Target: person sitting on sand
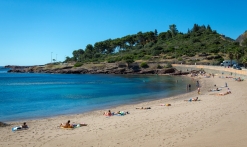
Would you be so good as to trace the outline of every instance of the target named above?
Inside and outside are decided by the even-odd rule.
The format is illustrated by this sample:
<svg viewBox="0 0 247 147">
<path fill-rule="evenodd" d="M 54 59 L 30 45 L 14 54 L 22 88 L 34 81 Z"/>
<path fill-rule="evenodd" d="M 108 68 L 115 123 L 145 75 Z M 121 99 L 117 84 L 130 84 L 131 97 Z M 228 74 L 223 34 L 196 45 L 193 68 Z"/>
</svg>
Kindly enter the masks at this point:
<svg viewBox="0 0 247 147">
<path fill-rule="evenodd" d="M 229 95 L 231 92 L 229 88 L 228 89 L 227 91 Z"/>
<path fill-rule="evenodd" d="M 120 111 L 115 112 L 117 113 L 113 113 L 116 114 L 121 114 Z"/>
<path fill-rule="evenodd" d="M 21 128 L 28 128 L 27 124 L 26 123 L 25 121 L 22 126 L 21 124 Z"/>
<path fill-rule="evenodd" d="M 151 107 L 136 107 L 136 109 L 151 109 Z"/>
<path fill-rule="evenodd" d="M 60 127 L 67 128 L 73 128 L 73 125 L 70 125 L 70 120 L 68 120 L 64 125 L 63 122 L 60 126 Z"/>
<path fill-rule="evenodd" d="M 240 77 L 235 79 L 235 80 L 239 82 L 244 80 L 245 79 L 241 79 Z"/>
<path fill-rule="evenodd" d="M 111 116 L 112 115 L 111 110 L 108 110 L 108 112 L 106 112 L 102 115 L 108 116 Z"/>
</svg>

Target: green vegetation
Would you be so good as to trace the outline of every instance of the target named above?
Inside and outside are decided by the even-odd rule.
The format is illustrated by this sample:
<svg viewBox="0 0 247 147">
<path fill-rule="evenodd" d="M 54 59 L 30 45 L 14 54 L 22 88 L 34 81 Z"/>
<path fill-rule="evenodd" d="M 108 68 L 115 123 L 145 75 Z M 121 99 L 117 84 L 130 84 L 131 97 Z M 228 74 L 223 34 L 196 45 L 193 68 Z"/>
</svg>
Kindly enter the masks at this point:
<svg viewBox="0 0 247 147">
<path fill-rule="evenodd" d="M 165 67 L 166 68 L 172 68 L 172 66 L 169 62 Z"/>
<path fill-rule="evenodd" d="M 161 65 L 157 65 L 157 69 L 162 69 L 163 67 Z"/>
<path fill-rule="evenodd" d="M 149 67 L 147 63 L 146 62 L 142 62 L 140 65 L 140 67 L 144 68 L 148 68 Z"/>
<path fill-rule="evenodd" d="M 97 42 L 93 45 L 89 44 L 86 46 L 85 50 L 81 49 L 75 50 L 74 49 L 72 57 L 66 57 L 65 62 L 96 63 L 105 62 L 112 63 L 121 61 L 125 61 L 129 65 L 137 60 L 146 61 L 155 61 L 166 60 L 171 62 L 188 63 L 193 63 L 204 60 L 213 61 L 212 63 L 217 64 L 225 59 L 236 59 L 240 62 L 244 63 L 247 56 L 247 38 L 242 43 L 243 46 L 240 46 L 238 42 L 234 42 L 233 40 L 229 38 L 219 34 L 209 26 L 194 24 L 191 30 L 189 28 L 187 33 L 182 33 L 178 31 L 176 25 L 172 24 L 166 32 L 162 32 L 158 34 L 157 30 L 152 31 L 143 33 L 144 32 L 138 32 L 137 34 L 129 35 L 125 36 L 121 38 L 112 39 L 108 39 L 104 41 Z"/>
<path fill-rule="evenodd" d="M 78 62 L 74 64 L 74 67 L 79 67 L 83 65 L 83 63 L 79 62 Z"/>
</svg>

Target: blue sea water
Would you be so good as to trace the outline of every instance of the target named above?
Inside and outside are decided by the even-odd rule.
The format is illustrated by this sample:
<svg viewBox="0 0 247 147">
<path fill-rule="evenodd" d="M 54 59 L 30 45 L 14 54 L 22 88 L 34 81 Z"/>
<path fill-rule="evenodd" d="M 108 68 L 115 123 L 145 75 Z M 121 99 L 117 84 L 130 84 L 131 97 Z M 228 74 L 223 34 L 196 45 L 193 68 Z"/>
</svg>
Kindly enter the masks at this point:
<svg viewBox="0 0 247 147">
<path fill-rule="evenodd" d="M 48 117 L 67 114 L 73 114 L 82 113 L 99 109 L 105 109 L 119 105 L 135 103 L 167 97 L 174 95 L 181 94 L 186 92 L 186 85 L 192 81 L 184 77 L 174 76 L 141 75 L 102 75 L 80 74 L 47 74 L 25 73 L 7 73 L 7 69 L 0 68 L 0 121 L 13 121 Z"/>
</svg>

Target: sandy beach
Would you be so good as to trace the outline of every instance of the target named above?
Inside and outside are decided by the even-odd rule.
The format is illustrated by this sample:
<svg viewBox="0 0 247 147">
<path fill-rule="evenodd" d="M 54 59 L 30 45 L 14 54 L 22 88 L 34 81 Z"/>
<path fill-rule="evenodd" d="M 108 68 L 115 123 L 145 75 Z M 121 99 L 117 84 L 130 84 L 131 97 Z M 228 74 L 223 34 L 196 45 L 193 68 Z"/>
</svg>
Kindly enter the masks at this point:
<svg viewBox="0 0 247 147">
<path fill-rule="evenodd" d="M 26 121 L 30 129 L 12 132 L 11 128 L 22 124 L 24 122 L 6 122 L 12 125 L 5 127 L 0 127 L 0 147 L 83 147 L 139 147 L 165 147 L 217 147 L 221 146 L 228 147 L 242 147 L 247 145 L 247 101 L 246 97 L 247 93 L 246 87 L 247 85 L 246 81 L 238 82 L 230 78 L 220 78 L 216 76 L 213 78 L 198 77 L 193 80 L 200 80 L 201 85 L 201 93 L 198 95 L 197 91 L 189 92 L 185 94 L 173 97 L 137 104 L 121 106 L 109 109 L 113 112 L 122 111 L 127 111 L 131 113 L 123 116 L 106 116 L 102 115 L 106 110 L 100 110 L 88 113 L 72 115 L 61 116 L 43 119 L 31 120 Z M 65 122 L 69 120 L 73 123 L 85 123 L 89 126 L 84 126 L 73 129 L 61 129 L 58 125 Z M 214 95 L 218 93 L 226 92 L 225 81 L 232 93 L 227 95 L 222 96 Z M 223 89 L 220 91 L 208 92 L 209 88 L 214 90 L 215 86 Z M 198 96 L 200 101 L 184 101 Z M 136 107 L 151 107 L 151 109 L 136 109 Z M 171 106 L 160 106 L 163 104 L 171 104 Z"/>
</svg>

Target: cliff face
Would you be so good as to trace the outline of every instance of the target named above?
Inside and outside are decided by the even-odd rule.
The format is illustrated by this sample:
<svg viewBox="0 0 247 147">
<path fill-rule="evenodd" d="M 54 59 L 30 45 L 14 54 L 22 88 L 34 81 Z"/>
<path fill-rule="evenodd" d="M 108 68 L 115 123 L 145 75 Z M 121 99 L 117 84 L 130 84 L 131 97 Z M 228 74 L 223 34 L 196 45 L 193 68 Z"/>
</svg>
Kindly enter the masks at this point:
<svg viewBox="0 0 247 147">
<path fill-rule="evenodd" d="M 247 39 L 247 31 L 244 32 L 244 33 L 239 36 L 236 40 L 236 41 L 240 43 L 241 46 L 242 42 L 246 37 Z"/>
</svg>

